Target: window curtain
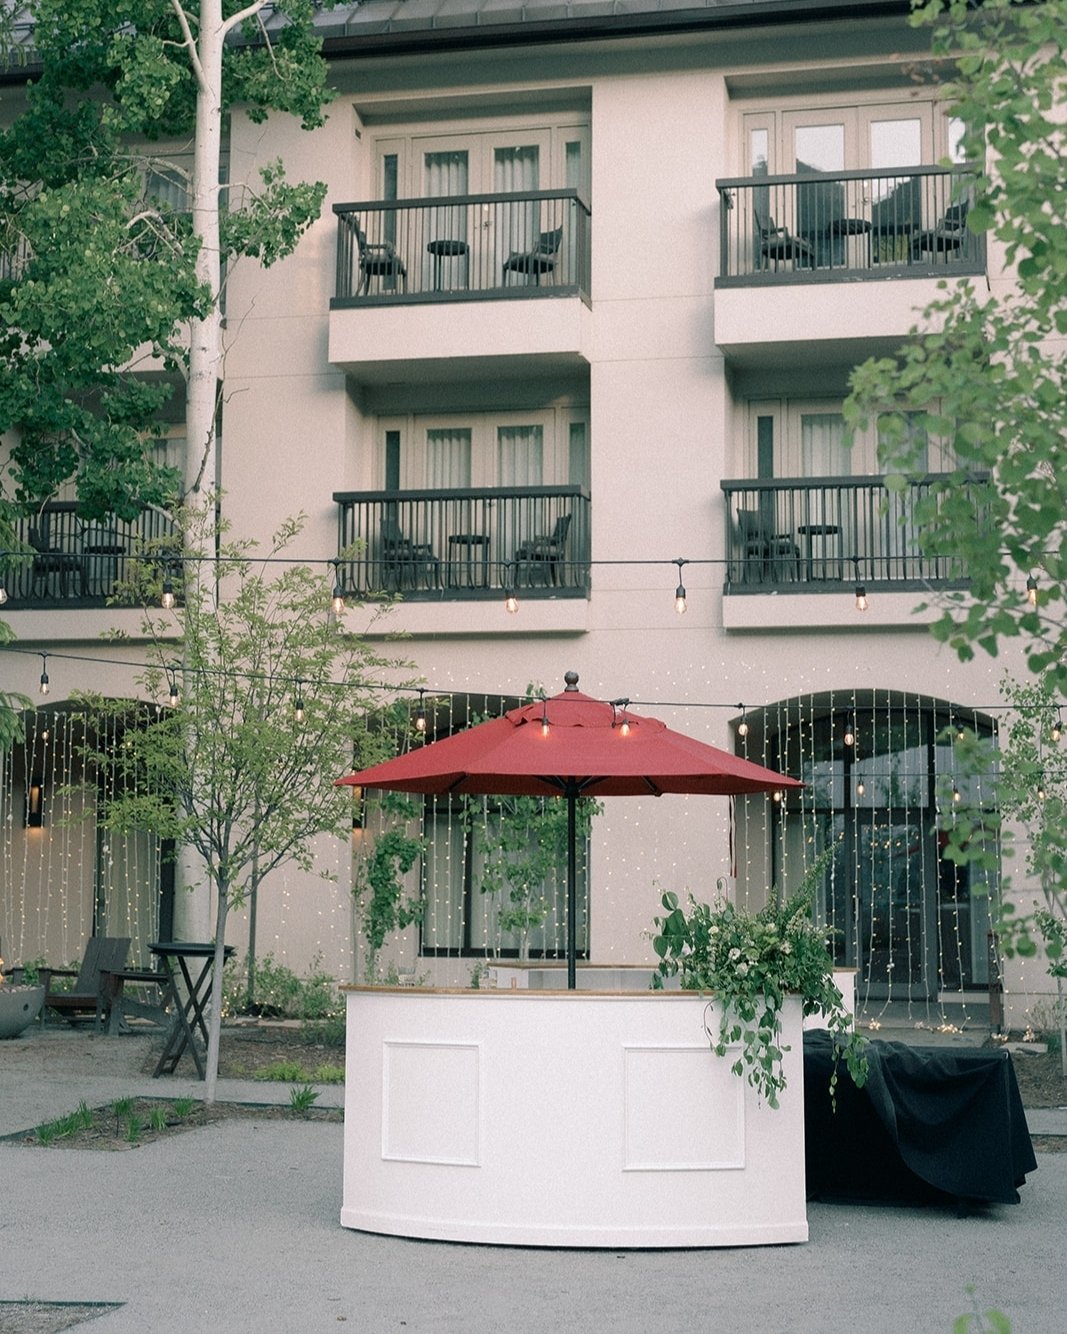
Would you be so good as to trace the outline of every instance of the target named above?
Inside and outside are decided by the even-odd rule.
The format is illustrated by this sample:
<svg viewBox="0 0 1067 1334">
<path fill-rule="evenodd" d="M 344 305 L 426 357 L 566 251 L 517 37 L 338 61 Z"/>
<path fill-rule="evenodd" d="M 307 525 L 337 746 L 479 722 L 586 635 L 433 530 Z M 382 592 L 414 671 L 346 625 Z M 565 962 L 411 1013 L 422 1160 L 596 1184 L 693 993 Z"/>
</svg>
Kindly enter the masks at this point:
<svg viewBox="0 0 1067 1334">
<path fill-rule="evenodd" d="M 424 194 L 428 199 L 469 194 L 469 156 L 467 150 L 448 150 L 424 154 Z M 424 286 L 430 286 L 432 258 L 426 250 L 426 244 L 436 240 L 468 241 L 468 205 L 443 205 L 426 209 L 424 216 L 425 235 L 418 247 L 422 254 L 424 267 Z"/>
<path fill-rule="evenodd" d="M 801 414 L 800 452 L 801 476 L 812 478 L 846 475 L 851 474 L 850 453 L 845 444 L 845 429 L 843 416 L 838 413 Z"/>
<path fill-rule="evenodd" d="M 468 488 L 471 484 L 471 429 L 444 428 L 427 430 L 426 469 L 426 487 L 437 489 L 456 488 Z"/>
<path fill-rule="evenodd" d="M 525 200 L 512 203 L 503 203 L 497 206 L 499 222 L 496 231 L 495 272 L 501 273 L 500 267 L 510 254 L 529 251 L 537 242 L 540 230 L 540 204 L 536 201 Z M 525 193 L 539 189 L 539 149 L 537 145 L 496 148 L 494 153 L 493 190 L 499 193 Z"/>
<path fill-rule="evenodd" d="M 543 427 L 535 425 L 498 428 L 498 484 L 506 488 L 544 485 L 543 441 Z"/>
</svg>

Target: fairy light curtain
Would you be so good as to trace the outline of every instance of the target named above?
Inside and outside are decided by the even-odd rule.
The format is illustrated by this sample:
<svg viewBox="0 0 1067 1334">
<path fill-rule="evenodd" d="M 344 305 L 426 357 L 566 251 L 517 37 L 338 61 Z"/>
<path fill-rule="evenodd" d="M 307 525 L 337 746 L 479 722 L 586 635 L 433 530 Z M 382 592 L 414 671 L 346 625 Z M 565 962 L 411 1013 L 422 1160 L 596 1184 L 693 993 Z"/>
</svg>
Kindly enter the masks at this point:
<svg viewBox="0 0 1067 1334">
<path fill-rule="evenodd" d="M 130 936 L 130 965 L 149 966 L 148 942 L 159 938 L 161 863 L 159 841 L 146 834 L 117 837 L 99 827 L 96 814 L 108 797 L 107 784 L 86 773 L 82 757 L 85 742 L 84 717 L 79 711 L 59 708 L 27 712 L 23 738 L 0 757 L 0 949 L 11 964 L 41 958 L 58 967 L 81 959 L 89 935 Z M 31 816 L 30 793 L 39 794 L 39 807 Z M 121 744 L 117 734 L 107 739 L 109 744 Z"/>
<path fill-rule="evenodd" d="M 566 859 L 549 844 L 563 805 L 550 798 L 434 797 L 416 798 L 419 814 L 413 824 L 407 815 L 400 822 L 424 839 L 424 854 L 408 889 L 421 887 L 426 906 L 420 930 L 419 954 L 426 957 L 484 957 L 563 958 L 566 950 Z M 398 725 L 392 748 L 398 753 L 412 745 L 439 738 L 522 704 L 516 696 L 466 694 L 419 700 Z M 580 954 L 588 953 L 588 839 L 578 849 L 578 942 Z M 366 825 L 372 833 L 389 826 L 387 795 L 367 792 Z M 420 734 L 415 723 L 427 725 Z"/>
<path fill-rule="evenodd" d="M 829 849 L 832 857 L 819 889 L 815 912 L 833 930 L 836 963 L 856 969 L 859 1011 L 874 1020 L 891 1005 L 904 1004 L 909 1016 L 944 1022 L 946 1005 L 965 1008 L 982 998 L 997 967 L 989 948 L 997 887 L 991 872 L 956 866 L 943 855 L 957 803 L 994 810 L 996 773 L 966 777 L 957 761 L 957 749 L 969 732 L 988 738 L 995 730 L 988 716 L 941 701 L 898 692 L 873 691 L 843 695 L 830 692 L 784 700 L 762 711 L 739 743 L 748 757 L 803 778 L 808 786 L 776 807 L 768 830 L 751 802 L 738 803 L 738 891 L 741 898 L 772 882 L 785 894 L 796 888 L 811 863 Z"/>
</svg>

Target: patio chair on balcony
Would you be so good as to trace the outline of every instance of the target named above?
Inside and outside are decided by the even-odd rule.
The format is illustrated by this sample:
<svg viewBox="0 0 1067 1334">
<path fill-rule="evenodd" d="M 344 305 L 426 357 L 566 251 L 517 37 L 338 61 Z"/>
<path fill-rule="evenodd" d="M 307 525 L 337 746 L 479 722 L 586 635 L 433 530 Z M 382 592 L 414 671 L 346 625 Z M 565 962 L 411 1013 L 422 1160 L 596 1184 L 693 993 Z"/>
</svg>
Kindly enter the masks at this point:
<svg viewBox="0 0 1067 1334">
<path fill-rule="evenodd" d="M 357 219 L 353 217 L 352 221 L 358 248 L 359 274 L 355 294 L 368 293 L 371 280 L 377 278 L 381 287 L 388 281 L 395 290 L 398 280 L 402 290 L 407 291 L 407 272 L 406 267 L 391 242 L 369 243 Z"/>
<path fill-rule="evenodd" d="M 800 577 L 800 550 L 790 533 L 774 533 L 760 512 L 738 508 L 737 515 L 740 547 L 743 558 L 739 581 L 744 583 L 763 582 L 781 582 Z"/>
<path fill-rule="evenodd" d="M 815 250 L 810 242 L 789 232 L 787 228 L 776 225 L 773 217 L 763 215 L 756 209 L 754 216 L 757 235 L 757 249 L 761 268 L 773 267 L 776 271 L 780 263 L 791 262 L 795 268 L 801 267 L 812 268 L 815 264 Z"/>
<path fill-rule="evenodd" d="M 40 592 L 47 593 L 50 578 L 54 575 L 58 578 L 60 597 L 68 597 L 71 581 L 76 579 L 78 596 L 85 597 L 88 591 L 88 575 L 85 554 L 71 546 L 59 545 L 59 540 L 52 535 L 51 517 L 46 506 L 39 515 L 37 524 L 28 529 L 29 542 L 34 552 L 31 568 L 31 593 L 36 595 Z M 70 538 L 72 543 L 78 539 L 72 527 Z"/>
<path fill-rule="evenodd" d="M 415 543 L 404 536 L 397 519 L 385 518 L 382 522 L 381 535 L 383 568 L 387 587 L 399 588 L 408 587 L 417 588 L 425 583 L 434 588 L 441 587 L 440 561 L 429 544 Z"/>
<path fill-rule="evenodd" d="M 507 285 L 508 274 L 513 273 L 532 277 L 534 285 L 540 285 L 541 275 L 553 273 L 557 263 L 564 228 L 561 226 L 551 231 L 542 232 L 537 243 L 532 249 L 522 252 L 513 252 L 503 263 L 503 284 Z"/>
<path fill-rule="evenodd" d="M 515 553 L 515 583 L 531 582 L 534 575 L 555 586 L 559 584 L 572 515 L 568 513 L 557 518 L 551 533 L 536 536 L 518 547 Z"/>
<path fill-rule="evenodd" d="M 911 260 L 916 261 L 926 252 L 947 256 L 952 252 L 958 253 L 964 246 L 967 238 L 966 225 L 969 203 L 965 200 L 949 207 L 934 228 L 922 231 L 913 237 L 911 243 Z"/>
</svg>

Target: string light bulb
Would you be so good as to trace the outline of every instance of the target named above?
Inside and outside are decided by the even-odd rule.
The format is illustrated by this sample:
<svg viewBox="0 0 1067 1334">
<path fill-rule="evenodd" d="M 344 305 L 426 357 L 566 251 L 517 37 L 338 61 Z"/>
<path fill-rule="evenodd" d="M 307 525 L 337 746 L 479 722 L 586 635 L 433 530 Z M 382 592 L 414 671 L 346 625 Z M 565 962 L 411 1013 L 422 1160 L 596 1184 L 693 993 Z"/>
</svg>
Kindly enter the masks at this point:
<svg viewBox="0 0 1067 1334">
<path fill-rule="evenodd" d="M 505 611 L 509 614 L 516 614 L 519 608 L 519 603 L 514 587 L 507 587 L 505 594 L 505 603 L 504 601 Z"/>
<path fill-rule="evenodd" d="M 869 600 L 866 593 L 866 587 L 862 584 L 857 584 L 855 590 L 855 610 L 858 612 L 866 612 L 869 608 Z"/>
<path fill-rule="evenodd" d="M 741 718 L 737 728 L 737 735 L 743 738 L 747 736 L 749 732 L 749 726 L 745 709 L 743 703 L 739 703 L 737 706 L 741 711 Z"/>
<path fill-rule="evenodd" d="M 1057 709 L 1057 714 L 1051 730 L 1051 739 L 1054 743 L 1058 743 L 1061 739 L 1063 734 L 1062 721 L 1059 709 Z"/>
<path fill-rule="evenodd" d="M 1038 583 L 1032 572 L 1026 580 L 1026 597 L 1027 601 L 1031 607 L 1036 607 L 1038 603 Z"/>
<path fill-rule="evenodd" d="M 162 609 L 167 610 L 173 610 L 176 604 L 176 599 L 174 591 L 173 584 L 169 575 L 165 575 L 163 580 L 160 604 Z"/>
<path fill-rule="evenodd" d="M 336 616 L 342 615 L 345 609 L 345 602 L 344 591 L 340 576 L 340 563 L 337 559 L 332 562 L 334 569 L 334 585 L 331 600 L 331 611 Z"/>
<path fill-rule="evenodd" d="M 179 702 L 179 692 L 175 673 L 173 668 L 167 668 L 168 686 L 168 705 L 173 708 L 177 706 Z"/>
<path fill-rule="evenodd" d="M 682 615 L 686 613 L 687 609 L 687 596 L 682 577 L 682 571 L 684 564 L 688 562 L 682 558 L 676 558 L 674 562 L 678 567 L 679 573 L 679 581 L 675 592 L 674 607 L 677 614 Z"/>
<path fill-rule="evenodd" d="M 50 689 L 50 685 L 47 670 L 47 654 L 42 654 L 42 670 L 39 681 L 39 693 L 43 696 L 48 696 Z"/>
<path fill-rule="evenodd" d="M 856 785 L 856 794 L 861 797 L 865 795 L 866 788 L 865 783 L 861 778 Z"/>
<path fill-rule="evenodd" d="M 952 791 L 952 803 L 959 805 L 962 799 L 962 795 L 959 788 L 954 783 Z"/>
<path fill-rule="evenodd" d="M 299 724 L 304 722 L 305 718 L 305 706 L 300 685 L 298 683 L 297 693 L 294 700 L 294 721 Z"/>
<path fill-rule="evenodd" d="M 550 723 L 547 714 L 547 700 L 545 696 L 542 696 L 542 716 L 540 724 L 540 729 L 542 737 L 548 737 L 550 733 Z"/>
<path fill-rule="evenodd" d="M 846 722 L 845 729 L 843 736 L 843 742 L 845 746 L 850 747 L 854 746 L 856 741 L 855 724 L 853 719 L 849 717 Z"/>
<path fill-rule="evenodd" d="M 424 697 L 425 691 L 420 688 L 419 695 L 419 704 L 416 710 L 414 721 L 414 729 L 420 734 L 424 734 L 427 730 L 427 717 L 424 705 Z"/>
<path fill-rule="evenodd" d="M 8 600 L 8 593 L 4 582 L 2 578 L 0 578 L 0 605 L 4 605 Z M 0 553 L 0 555 L 6 555 L 6 553 Z"/>
</svg>

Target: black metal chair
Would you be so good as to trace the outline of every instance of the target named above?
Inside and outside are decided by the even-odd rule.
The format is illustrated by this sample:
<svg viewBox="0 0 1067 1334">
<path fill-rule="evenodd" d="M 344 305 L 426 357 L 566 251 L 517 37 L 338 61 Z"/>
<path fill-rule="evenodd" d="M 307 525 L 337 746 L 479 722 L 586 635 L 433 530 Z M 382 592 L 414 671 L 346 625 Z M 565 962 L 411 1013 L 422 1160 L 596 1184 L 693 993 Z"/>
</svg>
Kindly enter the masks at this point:
<svg viewBox="0 0 1067 1334">
<path fill-rule="evenodd" d="M 59 545 L 51 526 L 52 515 L 46 506 L 39 514 L 37 524 L 29 527 L 28 538 L 34 553 L 31 568 L 31 594 L 47 593 L 49 580 L 54 574 L 58 579 L 61 598 L 68 596 L 72 577 L 76 578 L 78 596 L 85 597 L 88 592 L 88 574 L 85 553 L 73 545 Z M 72 525 L 69 535 L 72 544 L 79 541 L 78 534 Z"/>
<path fill-rule="evenodd" d="M 553 230 L 541 233 L 536 245 L 530 250 L 510 254 L 503 264 L 503 281 L 506 286 L 509 272 L 532 278 L 535 285 L 539 285 L 542 275 L 549 274 L 555 270 L 562 239 L 563 227 L 561 226 Z"/>
<path fill-rule="evenodd" d="M 787 228 L 776 225 L 773 217 L 763 215 L 758 211 L 753 211 L 756 230 L 757 248 L 761 268 L 778 268 L 779 263 L 792 262 L 794 268 L 801 267 L 811 268 L 815 266 L 815 250 L 810 242 L 789 232 Z"/>
<path fill-rule="evenodd" d="M 737 512 L 738 529 L 743 560 L 740 572 L 740 582 L 779 582 L 787 578 L 799 579 L 800 569 L 800 550 L 790 533 L 774 533 L 759 512 L 739 508 Z"/>
<path fill-rule="evenodd" d="M 967 236 L 966 225 L 969 203 L 965 200 L 949 207 L 934 228 L 922 231 L 913 237 L 911 243 L 911 257 L 913 261 L 920 259 L 924 253 L 940 254 L 947 258 L 950 253 L 958 254 L 965 244 Z"/>
<path fill-rule="evenodd" d="M 418 587 L 420 574 L 427 574 L 432 581 L 431 587 L 437 588 L 441 587 L 440 561 L 429 544 L 415 543 L 405 537 L 397 520 L 393 518 L 383 518 L 381 530 L 382 558 L 387 584 L 399 588 L 406 586 Z"/>
<path fill-rule="evenodd" d="M 362 292 L 369 294 L 371 278 L 378 278 L 380 285 L 389 280 L 394 286 L 399 281 L 402 292 L 407 290 L 407 269 L 392 242 L 370 243 L 356 218 L 352 218 L 358 248 L 359 276 L 355 292 L 357 296 Z"/>
<path fill-rule="evenodd" d="M 560 569 L 565 557 L 565 551 L 572 515 L 568 513 L 557 518 L 551 533 L 536 536 L 525 542 L 516 549 L 514 558 L 517 583 L 522 582 L 519 576 L 524 566 L 528 576 L 535 572 L 553 585 L 558 585 L 560 581 Z"/>
</svg>

